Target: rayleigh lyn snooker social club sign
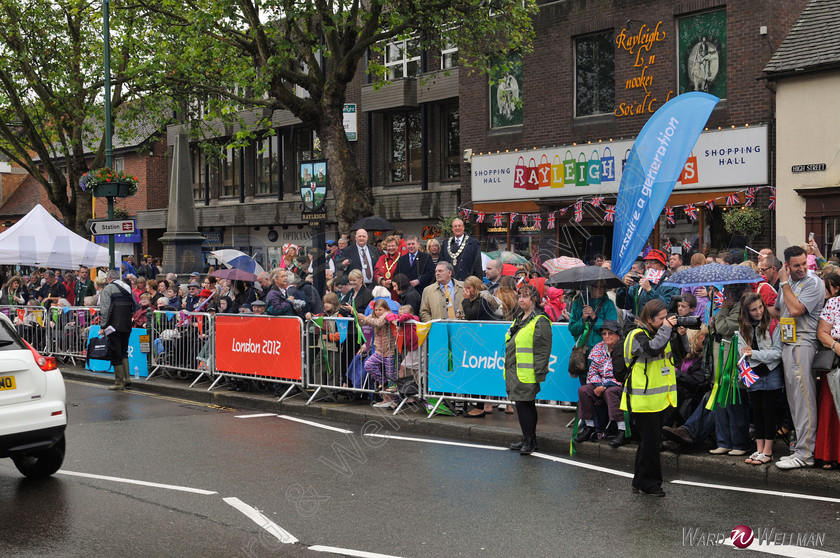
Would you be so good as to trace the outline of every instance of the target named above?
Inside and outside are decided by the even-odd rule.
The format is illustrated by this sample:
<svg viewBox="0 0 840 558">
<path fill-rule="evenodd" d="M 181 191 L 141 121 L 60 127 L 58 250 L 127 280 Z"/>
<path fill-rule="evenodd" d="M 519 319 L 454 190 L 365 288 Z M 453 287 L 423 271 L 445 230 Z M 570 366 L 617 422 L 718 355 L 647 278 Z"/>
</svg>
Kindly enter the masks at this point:
<svg viewBox="0 0 840 558">
<path fill-rule="evenodd" d="M 629 155 L 634 139 L 531 150 L 474 156 L 472 160 L 472 197 L 475 202 L 617 194 L 622 175 L 623 165 Z M 751 126 L 742 128 L 702 133 L 686 163 L 676 189 L 691 189 L 737 187 L 768 184 L 768 135 L 766 126 Z"/>
</svg>

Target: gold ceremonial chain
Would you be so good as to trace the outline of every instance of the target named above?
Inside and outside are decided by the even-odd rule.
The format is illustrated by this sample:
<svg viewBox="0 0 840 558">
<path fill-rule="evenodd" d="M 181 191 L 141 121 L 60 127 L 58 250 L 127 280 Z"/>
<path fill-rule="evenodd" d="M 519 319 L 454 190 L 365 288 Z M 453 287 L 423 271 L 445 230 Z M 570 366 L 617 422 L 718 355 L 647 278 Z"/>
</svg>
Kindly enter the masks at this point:
<svg viewBox="0 0 840 558">
<path fill-rule="evenodd" d="M 452 238 L 446 247 L 452 259 L 453 267 L 457 266 L 457 262 L 459 257 L 466 247 L 469 236 L 464 234 L 459 248 L 456 253 L 453 254 L 450 249 L 451 243 L 455 241 L 455 237 Z"/>
<path fill-rule="evenodd" d="M 385 278 L 387 279 L 391 279 L 391 271 L 395 265 L 396 265 L 399 258 L 394 259 L 392 264 L 389 267 L 387 256 L 385 257 L 384 264 L 386 269 Z"/>
</svg>

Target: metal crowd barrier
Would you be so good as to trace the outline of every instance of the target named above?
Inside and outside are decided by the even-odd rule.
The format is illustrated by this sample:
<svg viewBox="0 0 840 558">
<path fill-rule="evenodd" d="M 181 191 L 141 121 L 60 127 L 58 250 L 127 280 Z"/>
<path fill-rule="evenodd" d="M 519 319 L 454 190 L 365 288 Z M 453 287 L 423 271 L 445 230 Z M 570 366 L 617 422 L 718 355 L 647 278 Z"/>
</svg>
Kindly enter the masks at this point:
<svg viewBox="0 0 840 558">
<path fill-rule="evenodd" d="M 85 360 L 90 327 L 99 324 L 99 307 L 87 307 L 83 306 L 69 307 L 59 307 L 53 304 L 49 310 L 50 322 L 48 327 L 49 333 L 49 347 L 48 352 L 54 356 L 65 357 L 75 364 L 77 359 L 83 361 Z"/>
<path fill-rule="evenodd" d="M 47 354 L 50 347 L 50 341 L 49 318 L 47 310 L 44 306 L 0 305 L 0 311 L 12 320 L 19 335 L 37 350 L 42 353 Z"/>
<path fill-rule="evenodd" d="M 180 379 L 186 379 L 196 376 L 190 387 L 205 377 L 214 376 L 215 352 L 215 329 L 214 317 L 208 313 L 196 312 L 154 310 L 147 328 L 150 333 L 150 371 L 146 379 L 147 381 L 155 375 L 161 373 Z"/>
<path fill-rule="evenodd" d="M 303 320 L 294 316 L 275 316 L 248 314 L 217 314 L 214 319 L 213 361 L 211 367 L 216 377 L 208 390 L 213 389 L 222 378 L 231 378 L 278 383 L 290 386 L 281 397 L 280 402 L 297 390 L 302 393 L 305 385 L 304 372 L 307 362 Z"/>
<path fill-rule="evenodd" d="M 308 400 L 307 405 L 318 399 L 320 394 L 335 399 L 339 394 L 375 395 L 386 395 L 398 400 L 393 414 L 399 413 L 410 398 L 402 397 L 398 392 L 398 384 L 413 376 L 417 387 L 417 395 L 411 397 L 420 398 L 422 390 L 424 363 L 426 359 L 424 347 L 416 346 L 398 346 L 393 354 L 386 355 L 390 362 L 386 365 L 384 361 L 379 362 L 377 374 L 382 381 L 378 382 L 365 370 L 366 358 L 372 351 L 372 326 L 362 326 L 361 331 L 365 339 L 363 343 L 359 337 L 357 326 L 352 318 L 334 317 L 325 317 L 306 321 L 306 341 L 308 362 L 306 378 L 306 386 L 315 390 Z M 402 329 L 402 338 L 416 336 L 416 322 L 409 322 L 403 325 L 395 325 L 398 335 Z M 367 344 L 367 355 L 358 355 L 362 343 Z"/>
</svg>

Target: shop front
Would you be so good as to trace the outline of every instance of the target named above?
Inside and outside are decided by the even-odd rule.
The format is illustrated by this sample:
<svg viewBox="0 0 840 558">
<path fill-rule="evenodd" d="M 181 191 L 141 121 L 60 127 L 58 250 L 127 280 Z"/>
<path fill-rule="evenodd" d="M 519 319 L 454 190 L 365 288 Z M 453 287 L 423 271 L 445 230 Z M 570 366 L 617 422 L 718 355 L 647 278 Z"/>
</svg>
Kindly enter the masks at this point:
<svg viewBox="0 0 840 558">
<path fill-rule="evenodd" d="M 623 174 L 622 170 L 632 148 L 633 139 L 617 141 L 597 141 L 558 147 L 479 154 L 472 158 L 472 206 L 460 209 L 470 220 L 481 223 L 479 230 L 484 248 L 499 247 L 530 257 L 538 250 L 542 260 L 563 255 L 589 260 L 599 253 L 611 258 L 616 201 Z M 758 203 L 769 198 L 768 128 L 761 125 L 702 132 L 649 241 L 653 247 L 690 251 L 727 249 L 748 243 L 750 239 L 727 233 L 723 230 L 723 214 L 751 205 L 766 212 L 767 206 L 759 207 Z M 764 220 L 771 222 L 769 213 Z"/>
</svg>

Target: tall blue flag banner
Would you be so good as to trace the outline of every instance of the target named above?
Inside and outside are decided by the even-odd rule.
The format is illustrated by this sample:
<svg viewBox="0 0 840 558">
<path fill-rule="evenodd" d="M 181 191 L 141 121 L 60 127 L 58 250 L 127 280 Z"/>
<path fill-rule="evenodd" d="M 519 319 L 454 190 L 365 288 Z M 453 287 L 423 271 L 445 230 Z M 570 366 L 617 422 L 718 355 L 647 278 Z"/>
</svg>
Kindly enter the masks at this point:
<svg viewBox="0 0 840 558">
<path fill-rule="evenodd" d="M 700 92 L 690 92 L 674 98 L 657 110 L 644 126 L 635 141 L 623 172 L 617 200 L 612 252 L 612 271 L 621 278 L 626 274 L 643 248 L 660 215 L 703 128 L 719 99 L 712 95 Z"/>
</svg>

